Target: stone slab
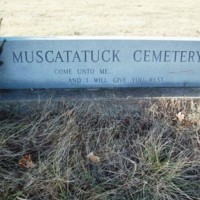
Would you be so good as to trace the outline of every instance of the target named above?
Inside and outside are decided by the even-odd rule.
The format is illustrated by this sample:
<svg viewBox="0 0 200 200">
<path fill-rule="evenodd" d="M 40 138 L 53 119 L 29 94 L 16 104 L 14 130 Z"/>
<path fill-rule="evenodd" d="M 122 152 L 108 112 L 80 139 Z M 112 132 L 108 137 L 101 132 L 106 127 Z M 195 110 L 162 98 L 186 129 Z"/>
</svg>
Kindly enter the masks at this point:
<svg viewBox="0 0 200 200">
<path fill-rule="evenodd" d="M 160 99 L 165 98 L 165 99 L 169 98 L 169 99 L 173 98 L 182 99 L 199 99 L 200 95 L 200 88 L 118 88 L 112 89 L 30 89 L 16 90 L 11 89 L 7 90 L 0 90 L 0 103 L 4 102 L 15 101 L 33 101 L 31 100 L 38 101 L 52 99 L 67 99 L 71 101 L 80 99 L 83 100 L 93 100 L 91 101 L 102 99 Z"/>
<path fill-rule="evenodd" d="M 194 38 L 185 39 L 175 38 L 151 38 L 103 37 L 99 38 L 95 37 L 76 38 L 72 37 L 68 37 L 62 38 L 0 38 L 0 44 L 6 39 L 0 58 L 2 64 L 0 67 L 0 89 L 53 88 L 108 88 L 137 87 L 200 87 L 200 38 Z"/>
</svg>

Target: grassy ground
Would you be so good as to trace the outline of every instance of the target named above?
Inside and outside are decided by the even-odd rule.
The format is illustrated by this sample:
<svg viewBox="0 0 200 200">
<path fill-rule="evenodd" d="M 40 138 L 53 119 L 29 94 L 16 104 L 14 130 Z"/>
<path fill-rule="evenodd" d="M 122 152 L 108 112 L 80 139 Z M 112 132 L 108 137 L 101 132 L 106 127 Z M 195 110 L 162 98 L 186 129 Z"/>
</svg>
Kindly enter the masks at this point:
<svg viewBox="0 0 200 200">
<path fill-rule="evenodd" d="M 111 199 L 115 200 L 132 199 L 165 199 L 169 200 L 180 199 L 200 199 L 200 132 L 199 128 L 200 122 L 200 100 L 163 100 L 151 102 L 140 101 L 138 110 L 133 104 L 117 99 L 108 101 L 75 101 L 55 103 L 48 101 L 42 106 L 27 109 L 25 113 L 15 112 L 1 112 L 0 120 L 0 198 L 9 200 L 18 199 L 42 200 L 49 199 Z M 26 154 L 30 154 L 35 166 L 25 169 L 19 165 L 19 160 Z M 100 162 L 96 163 L 89 160 L 86 156 L 92 151 L 96 156 L 100 157 Z"/>
</svg>

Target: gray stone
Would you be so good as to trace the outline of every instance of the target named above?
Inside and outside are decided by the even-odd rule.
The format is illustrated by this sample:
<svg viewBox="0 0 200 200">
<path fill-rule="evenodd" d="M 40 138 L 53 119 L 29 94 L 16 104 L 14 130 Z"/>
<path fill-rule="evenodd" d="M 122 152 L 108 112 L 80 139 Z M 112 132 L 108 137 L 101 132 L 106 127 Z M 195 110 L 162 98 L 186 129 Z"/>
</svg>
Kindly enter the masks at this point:
<svg viewBox="0 0 200 200">
<path fill-rule="evenodd" d="M 104 88 L 127 87 L 200 87 L 200 39 L 156 39 L 134 38 L 99 38 L 92 37 L 90 38 L 0 38 L 0 44 L 6 39 L 0 58 L 2 64 L 0 67 L 0 89 L 14 89 L 37 88 Z"/>
</svg>

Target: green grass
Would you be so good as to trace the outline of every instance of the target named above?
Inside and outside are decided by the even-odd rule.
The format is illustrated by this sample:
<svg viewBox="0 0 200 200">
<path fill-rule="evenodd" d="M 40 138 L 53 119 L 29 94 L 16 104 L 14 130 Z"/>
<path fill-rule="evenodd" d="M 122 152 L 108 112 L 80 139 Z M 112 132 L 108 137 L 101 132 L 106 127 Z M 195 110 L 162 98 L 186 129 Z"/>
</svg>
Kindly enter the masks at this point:
<svg viewBox="0 0 200 200">
<path fill-rule="evenodd" d="M 186 100 L 171 100 L 141 101 L 137 104 L 125 101 L 115 100 L 96 101 L 76 101 L 51 103 L 47 101 L 45 105 L 29 106 L 26 110 L 15 112 L 8 110 L 5 118 L 0 120 L 0 198 L 7 200 L 21 198 L 33 200 L 58 199 L 64 200 L 71 199 L 89 199 L 93 200 L 106 199 L 120 200 L 127 199 L 160 199 L 172 200 L 177 199 L 200 199 L 200 135 L 199 131 L 200 119 L 200 101 Z M 30 152 L 36 166 L 26 170 L 20 167 L 18 163 L 22 156 Z M 85 157 L 92 151 L 101 158 L 101 163 L 93 163 Z M 186 117 L 181 123 L 175 115 L 181 111 Z"/>
</svg>

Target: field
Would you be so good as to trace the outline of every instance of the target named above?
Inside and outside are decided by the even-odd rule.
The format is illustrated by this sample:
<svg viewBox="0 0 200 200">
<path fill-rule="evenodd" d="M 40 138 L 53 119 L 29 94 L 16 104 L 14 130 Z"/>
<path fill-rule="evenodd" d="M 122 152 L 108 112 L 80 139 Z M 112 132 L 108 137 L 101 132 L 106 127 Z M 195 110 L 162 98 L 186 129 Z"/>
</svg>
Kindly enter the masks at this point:
<svg viewBox="0 0 200 200">
<path fill-rule="evenodd" d="M 60 99 L 55 102 L 52 97 L 44 101 L 40 101 L 23 104 L 21 108 L 15 106 L 8 108 L 0 104 L 0 200 L 58 200 L 77 199 L 104 200 L 108 199 L 115 200 L 132 199 L 143 200 L 175 200 L 200 200 L 200 99 L 179 99 L 175 98 L 167 99 L 134 99 L 118 98 L 111 94 L 109 98 L 99 99 L 94 97 L 90 99 Z M 28 3 L 22 0 L 0 0 L 0 18 L 2 18 L 0 29 L 0 36 L 82 36 L 86 35 L 111 36 L 159 36 L 182 37 L 200 37 L 200 9 L 198 1 L 179 0 L 175 2 L 171 0 L 165 1 L 151 0 L 147 1 L 137 0 L 114 1 L 96 0 L 77 0 L 71 1 L 35 0 Z"/>
<path fill-rule="evenodd" d="M 106 35 L 151 36 L 180 36 L 189 37 L 193 36 L 200 37 L 200 12 L 199 1 L 195 1 L 179 0 L 175 1 L 171 0 L 166 1 L 152 0 L 145 1 L 141 0 L 127 0 L 123 1 L 119 0 L 113 0 L 109 1 L 103 0 L 60 0 L 56 1 L 50 0 L 34 0 L 29 4 L 23 0 L 0 0 L 0 18 L 3 18 L 2 25 L 0 32 L 0 36 L 57 36 L 80 35 Z"/>
</svg>

